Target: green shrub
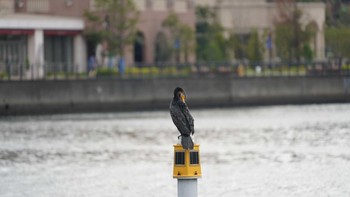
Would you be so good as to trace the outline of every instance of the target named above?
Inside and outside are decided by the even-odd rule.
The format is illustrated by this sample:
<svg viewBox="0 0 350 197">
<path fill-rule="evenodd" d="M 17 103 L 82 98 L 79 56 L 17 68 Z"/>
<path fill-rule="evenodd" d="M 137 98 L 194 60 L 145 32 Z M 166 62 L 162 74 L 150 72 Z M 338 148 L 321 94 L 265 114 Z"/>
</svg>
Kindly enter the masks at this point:
<svg viewBox="0 0 350 197">
<path fill-rule="evenodd" d="M 96 75 L 99 76 L 111 76 L 118 75 L 118 71 L 114 68 L 109 68 L 104 67 L 100 68 L 97 68 L 96 71 Z"/>
<path fill-rule="evenodd" d="M 3 72 L 0 72 L 0 79 L 4 79 L 8 76 L 7 73 Z"/>
</svg>

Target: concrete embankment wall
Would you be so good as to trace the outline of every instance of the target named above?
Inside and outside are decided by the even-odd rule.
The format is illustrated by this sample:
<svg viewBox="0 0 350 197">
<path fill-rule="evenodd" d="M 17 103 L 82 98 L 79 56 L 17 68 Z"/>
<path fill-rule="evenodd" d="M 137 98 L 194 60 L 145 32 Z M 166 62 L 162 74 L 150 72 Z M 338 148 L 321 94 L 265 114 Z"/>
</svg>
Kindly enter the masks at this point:
<svg viewBox="0 0 350 197">
<path fill-rule="evenodd" d="M 282 104 L 292 104 L 334 102 L 350 102 L 350 77 L 277 77 L 236 78 L 224 77 L 214 77 L 159 79 L 122 79 L 76 80 L 54 81 L 18 81 L 0 82 L 0 115 L 9 115 L 38 114 L 84 112 L 115 111 L 144 110 L 155 109 L 167 110 L 171 99 L 173 95 L 173 89 L 177 86 L 181 86 L 186 90 L 188 99 L 187 101 L 190 108 L 199 107 L 215 107 L 245 105 Z"/>
</svg>

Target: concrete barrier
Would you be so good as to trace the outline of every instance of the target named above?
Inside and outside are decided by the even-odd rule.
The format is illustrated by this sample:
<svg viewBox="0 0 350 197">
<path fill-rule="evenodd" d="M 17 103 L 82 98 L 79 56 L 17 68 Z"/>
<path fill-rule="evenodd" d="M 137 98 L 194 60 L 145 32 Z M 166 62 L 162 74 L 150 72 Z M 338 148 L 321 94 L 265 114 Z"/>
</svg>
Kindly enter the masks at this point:
<svg viewBox="0 0 350 197">
<path fill-rule="evenodd" d="M 202 107 L 212 107 L 246 105 L 281 104 L 291 104 L 337 102 L 350 102 L 350 77 L 323 76 L 321 77 L 276 77 L 234 78 L 222 76 L 224 77 L 175 78 L 167 79 L 110 79 L 88 80 L 38 81 L 16 81 L 0 82 L 0 115 L 9 115 L 40 114 L 86 112 L 115 111 L 146 110 L 155 109 L 167 110 L 171 99 L 173 95 L 173 89 L 177 86 L 181 86 L 187 91 L 188 103 L 191 108 Z"/>
</svg>

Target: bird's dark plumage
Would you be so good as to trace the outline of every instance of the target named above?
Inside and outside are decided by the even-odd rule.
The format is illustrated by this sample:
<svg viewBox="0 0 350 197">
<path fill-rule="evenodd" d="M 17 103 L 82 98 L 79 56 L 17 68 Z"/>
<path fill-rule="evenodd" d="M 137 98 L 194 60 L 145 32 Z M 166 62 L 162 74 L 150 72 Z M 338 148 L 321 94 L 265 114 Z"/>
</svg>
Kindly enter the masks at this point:
<svg viewBox="0 0 350 197">
<path fill-rule="evenodd" d="M 193 149 L 193 143 L 192 139 L 190 135 L 195 133 L 194 132 L 194 120 L 185 102 L 185 98 L 186 98 L 185 92 L 182 88 L 178 87 L 174 89 L 174 96 L 170 104 L 170 113 L 173 121 L 175 125 L 181 134 L 181 143 L 184 149 Z"/>
</svg>

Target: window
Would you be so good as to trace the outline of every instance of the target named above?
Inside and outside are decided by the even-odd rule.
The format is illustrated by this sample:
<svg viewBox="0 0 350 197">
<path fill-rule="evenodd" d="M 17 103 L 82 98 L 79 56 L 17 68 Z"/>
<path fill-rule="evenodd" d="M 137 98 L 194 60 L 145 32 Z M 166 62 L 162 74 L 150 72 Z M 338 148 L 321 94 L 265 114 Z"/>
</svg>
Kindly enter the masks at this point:
<svg viewBox="0 0 350 197">
<path fill-rule="evenodd" d="M 146 8 L 152 8 L 153 6 L 153 1 L 151 0 L 146 0 Z"/>
<path fill-rule="evenodd" d="M 95 0 L 90 0 L 90 11 L 96 11 L 96 7 L 97 9 L 96 4 Z"/>
<path fill-rule="evenodd" d="M 24 0 L 16 0 L 15 3 L 18 9 L 19 8 L 23 8 L 24 4 Z M 7 1 L 7 2 L 11 2 L 12 3 L 11 1 Z M 5 0 L 5 2 L 6 2 L 6 1 Z M 3 6 L 3 5 L 2 4 L 2 6 Z"/>
<path fill-rule="evenodd" d="M 65 0 L 65 3 L 67 7 L 69 7 L 73 5 L 73 0 Z"/>
<path fill-rule="evenodd" d="M 194 0 L 188 0 L 188 4 L 187 2 L 188 6 L 188 9 L 194 9 L 195 8 L 195 4 Z"/>
<path fill-rule="evenodd" d="M 174 5 L 174 1 L 172 0 L 167 0 L 167 5 L 168 9 L 174 8 L 173 7 Z"/>
<path fill-rule="evenodd" d="M 159 11 L 166 11 L 167 9 L 167 0 L 153 0 L 152 3 L 152 9 Z"/>
<path fill-rule="evenodd" d="M 28 69 L 27 65 L 25 65 L 28 53 L 27 48 L 27 36 L 25 35 L 0 35 L 0 72 L 3 72 L 9 74 L 9 76 L 21 76 L 22 78 L 22 69 Z"/>
<path fill-rule="evenodd" d="M 134 3 L 135 7 L 136 5 L 137 10 L 145 10 L 146 6 L 146 0 L 138 0 L 134 1 Z"/>
<path fill-rule="evenodd" d="M 175 165 L 184 165 L 185 163 L 185 152 L 175 152 Z"/>
<path fill-rule="evenodd" d="M 73 57 L 74 57 L 73 46 L 73 38 L 74 37 L 70 36 L 45 35 L 44 40 L 44 57 L 46 65 L 47 71 L 52 72 L 74 72 Z"/>
<path fill-rule="evenodd" d="M 45 13 L 49 11 L 49 1 L 47 0 L 32 0 L 27 2 L 27 12 L 38 13 Z"/>
<path fill-rule="evenodd" d="M 191 152 L 190 153 L 190 164 L 192 165 L 199 164 L 199 153 L 195 151 Z"/>
<path fill-rule="evenodd" d="M 185 0 L 177 0 L 176 3 L 175 2 L 172 6 L 173 10 L 174 8 L 176 12 L 187 12 L 188 8 L 188 2 Z"/>
</svg>

